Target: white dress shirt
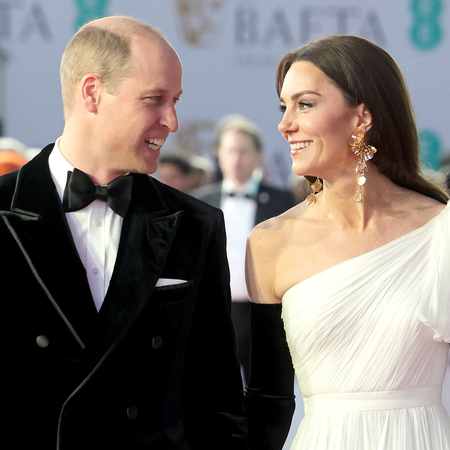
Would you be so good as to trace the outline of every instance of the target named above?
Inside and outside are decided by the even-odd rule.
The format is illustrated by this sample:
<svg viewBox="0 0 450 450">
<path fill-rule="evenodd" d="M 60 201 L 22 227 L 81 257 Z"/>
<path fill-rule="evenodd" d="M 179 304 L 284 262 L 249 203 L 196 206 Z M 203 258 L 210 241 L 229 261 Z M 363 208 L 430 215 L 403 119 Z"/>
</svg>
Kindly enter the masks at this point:
<svg viewBox="0 0 450 450">
<path fill-rule="evenodd" d="M 88 282 L 98 312 L 101 307 L 109 286 L 115 263 L 118 249 L 123 218 L 114 212 L 104 201 L 94 200 L 90 205 L 78 211 L 65 213 L 77 251 L 86 270 Z M 62 202 L 67 179 L 67 173 L 75 168 L 65 159 L 60 150 L 58 138 L 49 159 L 50 172 L 60 198 Z"/>
<path fill-rule="evenodd" d="M 227 253 L 230 269 L 230 281 L 232 301 L 248 301 L 248 295 L 245 278 L 245 262 L 246 244 L 248 236 L 255 224 L 255 218 L 257 203 L 255 199 L 259 188 L 259 183 L 253 179 L 239 188 L 235 188 L 232 183 L 226 180 L 223 181 L 222 185 L 221 208 L 224 214 L 225 224 L 227 236 Z M 246 194 L 253 198 L 244 197 Z M 230 192 L 236 195 L 230 196 Z"/>
</svg>

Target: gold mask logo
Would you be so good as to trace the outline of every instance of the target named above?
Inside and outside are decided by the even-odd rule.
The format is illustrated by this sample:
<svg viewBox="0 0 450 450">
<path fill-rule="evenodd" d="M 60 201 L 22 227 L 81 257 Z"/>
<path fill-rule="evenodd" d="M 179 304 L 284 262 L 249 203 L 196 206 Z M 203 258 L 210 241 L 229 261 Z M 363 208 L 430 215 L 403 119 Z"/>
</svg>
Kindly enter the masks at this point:
<svg viewBox="0 0 450 450">
<path fill-rule="evenodd" d="M 214 142 L 215 138 L 214 134 L 215 126 L 215 121 L 199 119 L 197 120 L 185 120 L 179 130 L 174 136 L 177 148 L 182 149 L 192 155 L 209 156 L 212 154 L 212 150 L 214 146 Z"/>
<path fill-rule="evenodd" d="M 176 4 L 177 13 L 181 26 L 183 37 L 187 43 L 193 46 L 200 47 L 210 46 L 214 42 L 221 31 L 223 20 L 221 12 L 227 0 L 174 0 Z"/>
</svg>

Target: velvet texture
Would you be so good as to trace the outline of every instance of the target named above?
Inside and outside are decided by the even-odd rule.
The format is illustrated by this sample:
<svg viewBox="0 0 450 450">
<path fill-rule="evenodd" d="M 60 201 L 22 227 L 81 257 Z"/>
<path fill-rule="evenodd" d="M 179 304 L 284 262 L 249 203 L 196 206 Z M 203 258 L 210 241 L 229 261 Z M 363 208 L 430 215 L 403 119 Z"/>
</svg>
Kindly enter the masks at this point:
<svg viewBox="0 0 450 450">
<path fill-rule="evenodd" d="M 222 213 L 145 175 L 133 175 L 133 195 L 122 229 L 116 265 L 105 300 L 99 313 L 95 309 L 84 269 L 76 251 L 48 166 L 49 146 L 18 172 L 0 177 L 0 240 L 4 257 L 0 261 L 0 273 L 7 287 L 3 301 L 2 340 L 8 343 L 4 356 L 7 392 L 3 403 L 9 414 L 3 424 L 4 435 L 10 449 L 109 450 L 167 449 L 190 450 L 209 448 L 246 450 L 246 421 L 244 412 L 242 387 L 230 314 L 229 276 L 225 250 L 225 235 Z M 182 279 L 187 282 L 171 286 L 155 287 L 158 278 Z"/>
<path fill-rule="evenodd" d="M 294 386 L 294 371 L 281 316 L 281 304 L 262 304 L 250 303 L 251 356 L 251 364 L 250 379 L 245 394 L 245 405 L 248 417 L 248 433 L 249 449 L 254 450 L 274 450 L 281 449 L 288 435 L 295 407 Z"/>
</svg>

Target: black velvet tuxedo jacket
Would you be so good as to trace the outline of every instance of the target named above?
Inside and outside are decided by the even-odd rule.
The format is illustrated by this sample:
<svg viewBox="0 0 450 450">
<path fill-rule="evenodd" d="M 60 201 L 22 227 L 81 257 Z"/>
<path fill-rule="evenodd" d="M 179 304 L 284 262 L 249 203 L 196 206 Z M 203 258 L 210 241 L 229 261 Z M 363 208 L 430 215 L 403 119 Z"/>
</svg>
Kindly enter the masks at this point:
<svg viewBox="0 0 450 450">
<path fill-rule="evenodd" d="M 260 183 L 257 195 L 255 199 L 257 203 L 254 225 L 256 225 L 277 215 L 281 214 L 292 207 L 297 203 L 294 197 L 290 192 L 273 187 L 265 183 Z M 220 207 L 222 190 L 222 183 L 218 182 L 200 188 L 192 192 L 192 195 L 204 201 L 213 206 L 218 208 Z"/>
<path fill-rule="evenodd" d="M 109 289 L 100 312 L 96 311 L 83 266 L 76 250 L 48 165 L 48 157 L 54 145 L 50 145 L 19 171 L 0 178 L 0 240 L 2 252 L 0 274 L 3 286 L 2 303 L 2 328 L 4 348 L 3 365 L 5 374 L 3 404 L 6 415 L 2 428 L 3 442 L 9 442 L 8 449 L 112 450 L 155 449 L 246 449 L 246 424 L 242 404 L 242 386 L 230 316 L 229 276 L 225 250 L 225 235 L 221 211 L 168 187 L 145 175 L 133 175 L 133 195 L 128 214 L 124 220 L 116 262 Z M 186 280 L 181 284 L 155 287 L 159 278 Z"/>
</svg>

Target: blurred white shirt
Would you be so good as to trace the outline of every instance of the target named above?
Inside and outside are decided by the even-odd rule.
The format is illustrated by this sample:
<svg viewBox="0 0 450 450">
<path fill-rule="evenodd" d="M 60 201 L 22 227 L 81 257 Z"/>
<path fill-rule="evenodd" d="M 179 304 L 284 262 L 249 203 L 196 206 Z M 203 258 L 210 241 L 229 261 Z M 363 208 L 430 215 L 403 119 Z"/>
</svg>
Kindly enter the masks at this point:
<svg viewBox="0 0 450 450">
<path fill-rule="evenodd" d="M 246 244 L 248 236 L 255 224 L 255 218 L 257 205 L 256 196 L 258 191 L 259 183 L 252 179 L 237 190 L 231 183 L 224 180 L 222 185 L 221 208 L 224 214 L 227 237 L 227 253 L 230 269 L 230 274 L 231 278 L 230 282 L 232 299 L 234 301 L 248 301 L 248 294 L 245 279 L 245 262 Z M 234 196 L 229 196 L 232 191 Z M 246 194 L 252 198 L 245 197 Z"/>
</svg>

